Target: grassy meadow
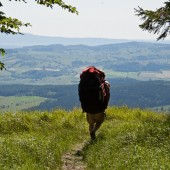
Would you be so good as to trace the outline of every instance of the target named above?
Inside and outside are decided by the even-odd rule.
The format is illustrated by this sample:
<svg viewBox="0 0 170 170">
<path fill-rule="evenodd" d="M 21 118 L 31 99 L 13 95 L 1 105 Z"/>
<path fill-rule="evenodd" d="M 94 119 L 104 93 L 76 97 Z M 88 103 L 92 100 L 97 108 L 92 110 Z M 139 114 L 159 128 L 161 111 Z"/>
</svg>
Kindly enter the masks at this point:
<svg viewBox="0 0 170 170">
<path fill-rule="evenodd" d="M 109 107 L 107 110 L 107 118 L 97 133 L 97 139 L 91 143 L 88 132 L 88 125 L 85 118 L 85 114 L 81 113 L 81 109 L 74 109 L 70 111 L 66 111 L 60 109 L 49 112 L 41 112 L 37 111 L 33 112 L 19 112 L 15 113 L 11 111 L 0 115 L 0 169 L 43 170 L 48 169 L 52 170 L 57 169 L 62 169 L 62 155 L 72 149 L 76 144 L 85 143 L 81 153 L 85 165 L 87 170 L 111 170 L 115 169 L 118 170 L 127 169 L 131 170 L 142 169 L 140 170 L 153 169 L 155 170 L 160 169 L 165 170 L 170 169 L 170 114 L 156 113 L 146 110 L 142 110 L 137 108 L 133 109 L 126 107 Z"/>
<path fill-rule="evenodd" d="M 41 102 L 43 102 L 48 99 L 42 97 L 36 96 L 10 96 L 4 97 L 6 96 L 0 96 L 0 114 L 1 112 L 12 111 L 14 112 L 30 108 L 34 106 L 38 106 Z"/>
</svg>

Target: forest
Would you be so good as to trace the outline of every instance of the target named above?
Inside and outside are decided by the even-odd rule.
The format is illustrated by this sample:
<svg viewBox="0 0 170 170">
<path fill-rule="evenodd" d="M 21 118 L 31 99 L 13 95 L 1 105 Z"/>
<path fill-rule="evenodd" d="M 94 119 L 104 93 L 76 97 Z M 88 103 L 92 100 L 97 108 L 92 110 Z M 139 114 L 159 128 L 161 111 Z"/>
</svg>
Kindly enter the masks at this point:
<svg viewBox="0 0 170 170">
<path fill-rule="evenodd" d="M 132 79 L 108 79 L 111 85 L 110 91 L 111 95 L 109 105 L 112 106 L 122 106 L 126 105 L 133 108 L 135 107 L 144 108 L 149 108 L 160 107 L 170 105 L 170 93 L 168 93 L 170 90 L 170 81 L 139 81 Z M 8 97 L 13 96 L 32 96 L 32 100 L 35 100 L 34 96 L 42 97 L 47 100 L 41 102 L 38 106 L 29 107 L 27 110 L 51 110 L 57 108 L 61 108 L 69 110 L 75 107 L 80 107 L 80 104 L 78 94 L 78 84 L 70 85 L 20 85 L 14 84 L 16 85 L 0 85 L 0 96 L 4 96 Z M 0 107 L 4 107 L 1 104 Z"/>
</svg>

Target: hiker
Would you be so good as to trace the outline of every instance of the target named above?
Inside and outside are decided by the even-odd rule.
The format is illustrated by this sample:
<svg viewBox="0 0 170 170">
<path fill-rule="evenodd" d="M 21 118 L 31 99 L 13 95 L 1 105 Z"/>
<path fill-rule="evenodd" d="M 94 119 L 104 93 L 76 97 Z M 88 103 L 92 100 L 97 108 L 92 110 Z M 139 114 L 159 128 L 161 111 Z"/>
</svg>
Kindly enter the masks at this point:
<svg viewBox="0 0 170 170">
<path fill-rule="evenodd" d="M 80 76 L 79 89 L 79 98 L 83 112 L 86 112 L 86 119 L 89 125 L 89 131 L 91 139 L 94 140 L 96 137 L 96 132 L 104 121 L 106 115 L 105 114 L 105 110 L 107 107 L 109 101 L 110 95 L 110 86 L 109 82 L 105 80 L 105 73 L 102 71 L 93 66 L 90 66 L 85 69 L 82 72 Z"/>
</svg>

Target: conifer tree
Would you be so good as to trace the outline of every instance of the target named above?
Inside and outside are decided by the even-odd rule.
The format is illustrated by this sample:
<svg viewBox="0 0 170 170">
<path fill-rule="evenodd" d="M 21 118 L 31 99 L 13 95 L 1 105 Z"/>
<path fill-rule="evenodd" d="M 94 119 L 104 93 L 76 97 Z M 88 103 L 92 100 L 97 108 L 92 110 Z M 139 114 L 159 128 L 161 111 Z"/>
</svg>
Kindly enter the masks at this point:
<svg viewBox="0 0 170 170">
<path fill-rule="evenodd" d="M 151 33 L 158 34 L 157 40 L 163 39 L 167 37 L 170 33 L 170 0 L 165 2 L 164 1 L 164 6 L 159 8 L 154 11 L 150 10 L 145 10 L 139 6 L 137 10 L 136 8 L 135 11 L 136 15 L 141 18 L 142 21 L 143 19 L 143 23 L 138 26 L 143 30 L 147 31 Z"/>
</svg>

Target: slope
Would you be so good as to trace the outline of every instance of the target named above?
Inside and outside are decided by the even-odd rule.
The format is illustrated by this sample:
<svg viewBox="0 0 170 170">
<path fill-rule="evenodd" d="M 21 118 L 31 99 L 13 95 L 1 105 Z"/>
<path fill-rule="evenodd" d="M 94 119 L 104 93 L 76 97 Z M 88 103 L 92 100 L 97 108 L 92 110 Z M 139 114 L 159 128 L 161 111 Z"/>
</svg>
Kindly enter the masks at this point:
<svg viewBox="0 0 170 170">
<path fill-rule="evenodd" d="M 146 110 L 142 110 L 137 108 L 133 109 L 126 107 L 109 107 L 107 111 L 107 119 L 103 124 L 97 135 L 97 139 L 94 143 L 89 141 L 88 128 L 85 118 L 85 114 L 82 114 L 80 109 L 75 109 L 68 112 L 60 109 L 49 112 L 41 112 L 37 111 L 33 112 L 6 113 L 0 115 L 0 169 L 62 169 L 63 163 L 63 155 L 70 153 L 75 154 L 70 151 L 78 145 L 84 143 L 84 145 L 77 154 L 80 154 L 82 165 L 86 165 L 87 169 L 108 170 L 115 169 L 170 169 L 170 115 L 166 114 L 158 114 Z"/>
</svg>

